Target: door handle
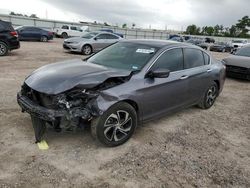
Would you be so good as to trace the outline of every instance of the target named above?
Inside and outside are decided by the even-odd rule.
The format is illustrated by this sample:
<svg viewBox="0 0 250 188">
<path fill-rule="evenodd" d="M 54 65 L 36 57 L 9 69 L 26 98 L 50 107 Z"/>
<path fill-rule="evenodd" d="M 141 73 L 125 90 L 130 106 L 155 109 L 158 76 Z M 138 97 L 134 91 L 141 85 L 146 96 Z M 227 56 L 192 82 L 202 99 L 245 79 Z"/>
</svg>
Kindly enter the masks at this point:
<svg viewBox="0 0 250 188">
<path fill-rule="evenodd" d="M 207 71 L 208 73 L 212 71 L 212 69 L 207 69 Z"/>
<path fill-rule="evenodd" d="M 188 75 L 184 75 L 179 78 L 182 80 L 187 79 L 189 76 Z"/>
</svg>

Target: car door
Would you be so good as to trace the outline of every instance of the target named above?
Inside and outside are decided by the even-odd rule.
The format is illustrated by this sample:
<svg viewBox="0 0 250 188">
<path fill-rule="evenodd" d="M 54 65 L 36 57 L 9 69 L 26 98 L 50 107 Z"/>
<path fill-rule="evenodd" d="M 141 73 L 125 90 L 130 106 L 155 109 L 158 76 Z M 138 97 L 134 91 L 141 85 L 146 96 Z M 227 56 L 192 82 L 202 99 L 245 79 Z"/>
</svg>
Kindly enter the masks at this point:
<svg viewBox="0 0 250 188">
<path fill-rule="evenodd" d="M 149 71 L 154 70 L 158 68 L 164 68 L 170 70 L 170 75 L 166 78 L 150 78 L 146 77 L 144 83 L 145 85 L 143 93 L 144 104 L 143 107 L 143 115 L 145 118 L 145 120 L 150 119 L 171 111 L 180 107 L 185 106 L 186 102 L 187 87 L 188 83 L 186 76 L 186 71 L 182 69 L 184 68 L 183 57 L 183 52 L 181 48 L 176 48 L 174 49 L 168 50 L 161 54 L 152 66 Z"/>
<path fill-rule="evenodd" d="M 118 41 L 119 41 L 120 37 L 117 36 L 112 34 L 108 34 L 106 35 L 107 39 L 106 42 L 106 46 L 105 47 L 110 45 Z"/>
<path fill-rule="evenodd" d="M 24 29 L 23 27 L 20 31 L 21 38 L 25 40 L 31 40 L 38 39 L 39 33 L 37 29 L 38 28 L 26 27 Z"/>
<path fill-rule="evenodd" d="M 95 40 L 92 45 L 96 52 L 97 51 L 98 51 L 106 47 L 107 45 L 107 34 L 101 34 L 97 35 L 94 39 Z"/>
<path fill-rule="evenodd" d="M 208 86 L 211 82 L 211 74 L 212 70 L 209 63 L 210 59 L 209 60 L 210 56 L 202 51 L 198 49 L 190 48 L 185 48 L 183 49 L 184 59 L 184 68 L 187 72 L 187 76 L 188 76 L 187 80 L 189 81 L 188 84 L 187 100 L 189 104 L 194 104 L 198 102 L 204 94 L 206 89 L 208 88 Z"/>
</svg>

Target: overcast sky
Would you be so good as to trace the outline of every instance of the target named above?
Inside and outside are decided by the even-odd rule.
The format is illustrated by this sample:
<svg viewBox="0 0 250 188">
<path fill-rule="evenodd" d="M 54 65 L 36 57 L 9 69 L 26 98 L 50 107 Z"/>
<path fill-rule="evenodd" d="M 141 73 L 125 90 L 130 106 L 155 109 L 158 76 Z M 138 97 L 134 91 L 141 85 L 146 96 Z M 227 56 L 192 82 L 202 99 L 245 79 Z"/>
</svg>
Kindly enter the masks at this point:
<svg viewBox="0 0 250 188">
<path fill-rule="evenodd" d="M 235 23 L 237 20 L 246 15 L 250 15 L 250 0 L 14 0 L 8 1 L 4 0 L 0 0 L 0 13 L 8 13 L 10 10 L 24 14 L 36 13 L 39 18 L 46 18 L 46 16 L 50 19 L 73 21 L 91 21 L 104 22 L 121 25 L 126 22 L 129 26 L 135 23 L 137 27 L 141 27 L 148 28 L 151 24 L 151 28 L 160 29 L 175 29 L 180 30 L 191 24 L 195 24 L 199 26 L 222 24 L 225 26 L 229 26 Z"/>
</svg>

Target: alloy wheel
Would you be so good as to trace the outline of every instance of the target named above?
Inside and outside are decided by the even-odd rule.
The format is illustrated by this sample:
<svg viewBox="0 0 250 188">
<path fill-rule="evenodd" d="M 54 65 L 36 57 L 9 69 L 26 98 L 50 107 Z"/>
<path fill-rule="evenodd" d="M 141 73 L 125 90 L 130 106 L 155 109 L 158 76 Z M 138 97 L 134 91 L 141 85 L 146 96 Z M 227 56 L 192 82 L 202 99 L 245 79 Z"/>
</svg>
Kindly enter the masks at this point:
<svg viewBox="0 0 250 188">
<path fill-rule="evenodd" d="M 130 115 L 127 111 L 123 110 L 119 110 L 115 113 L 111 113 L 113 114 L 109 115 L 105 122 L 104 127 L 104 136 L 110 141 L 118 142 L 119 141 L 126 138 L 129 134 L 131 130 L 132 126 L 132 119 Z"/>
<path fill-rule="evenodd" d="M 0 44 L 0 55 L 4 55 L 6 53 L 7 49 L 5 45 L 4 44 Z"/>
<path fill-rule="evenodd" d="M 206 97 L 206 102 L 208 106 L 212 106 L 215 101 L 215 100 L 217 96 L 217 90 L 216 86 L 212 86 L 208 89 Z"/>
<path fill-rule="evenodd" d="M 87 45 L 83 47 L 83 51 L 85 55 L 90 55 L 92 51 L 91 47 L 88 45 Z"/>
</svg>

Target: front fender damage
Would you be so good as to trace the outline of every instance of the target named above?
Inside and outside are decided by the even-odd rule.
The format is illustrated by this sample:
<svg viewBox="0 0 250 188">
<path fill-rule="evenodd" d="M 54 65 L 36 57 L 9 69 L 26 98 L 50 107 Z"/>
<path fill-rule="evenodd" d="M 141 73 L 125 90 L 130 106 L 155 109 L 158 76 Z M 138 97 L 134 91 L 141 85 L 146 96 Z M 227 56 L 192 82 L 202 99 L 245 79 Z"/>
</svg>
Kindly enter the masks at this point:
<svg viewBox="0 0 250 188">
<path fill-rule="evenodd" d="M 79 86 L 72 89 L 64 92 L 60 94 L 54 95 L 41 93 L 35 90 L 24 84 L 22 88 L 21 92 L 18 93 L 17 98 L 18 103 L 22 109 L 22 111 L 30 114 L 32 119 L 33 126 L 35 132 L 36 142 L 40 142 L 42 139 L 46 125 L 51 125 L 56 131 L 64 129 L 74 129 L 80 126 L 84 123 L 89 122 L 94 118 L 100 116 L 111 106 L 122 99 L 109 90 L 109 88 L 119 85 L 129 80 L 131 75 L 128 77 L 120 77 L 110 78 L 101 84 L 93 88 L 87 90 L 83 89 Z"/>
</svg>

